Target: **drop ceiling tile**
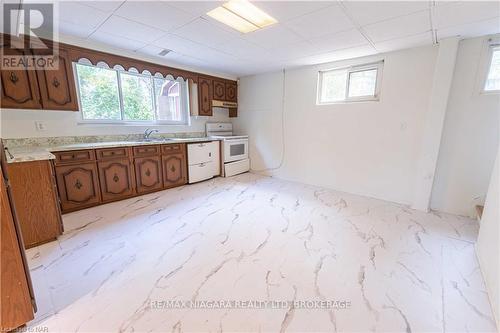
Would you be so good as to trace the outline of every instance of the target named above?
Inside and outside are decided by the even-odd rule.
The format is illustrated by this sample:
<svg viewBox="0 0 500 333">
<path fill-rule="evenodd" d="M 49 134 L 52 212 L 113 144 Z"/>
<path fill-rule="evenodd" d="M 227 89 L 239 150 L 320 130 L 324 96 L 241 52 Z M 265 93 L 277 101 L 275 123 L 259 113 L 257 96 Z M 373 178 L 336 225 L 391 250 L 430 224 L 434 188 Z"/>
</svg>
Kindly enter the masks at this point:
<svg viewBox="0 0 500 333">
<path fill-rule="evenodd" d="M 64 21 L 60 21 L 59 20 L 58 25 L 59 32 L 66 35 L 79 37 L 83 38 L 87 38 L 94 30 L 94 28 L 80 25 L 76 25 L 69 22 Z"/>
<path fill-rule="evenodd" d="M 178 53 L 187 54 L 193 52 L 199 52 L 203 49 L 203 45 L 180 37 L 172 34 L 168 34 L 163 36 L 159 39 L 153 42 L 155 46 L 163 48 L 172 50 Z"/>
<path fill-rule="evenodd" d="M 334 3 L 330 1 L 261 1 L 257 2 L 254 2 L 255 5 L 276 19 L 280 22 L 285 22 L 289 20 L 318 10 L 330 6 L 334 4 Z"/>
<path fill-rule="evenodd" d="M 107 12 L 112 12 L 114 11 L 122 5 L 125 1 L 119 0 L 115 0 L 117 1 L 78 1 L 78 3 L 87 6 Z"/>
<path fill-rule="evenodd" d="M 434 10 L 434 17 L 435 27 L 438 29 L 476 22 L 494 18 L 500 16 L 500 1 L 463 1 L 461 2 L 448 4 L 436 7 Z"/>
<path fill-rule="evenodd" d="M 345 1 L 343 4 L 351 15 L 359 25 L 365 25 L 405 15 L 419 11 L 425 10 L 429 8 L 429 2 L 425 1 Z"/>
<path fill-rule="evenodd" d="M 377 42 L 414 35 L 428 31 L 430 31 L 430 20 L 428 10 L 419 12 L 372 24 L 364 26 L 363 29 L 371 39 L 373 42 Z"/>
<path fill-rule="evenodd" d="M 140 41 L 144 41 L 144 45 L 145 44 L 149 43 L 159 38 L 165 34 L 165 32 L 155 28 L 139 23 L 123 18 L 113 15 L 103 24 L 99 27 L 98 32 L 102 32 L 135 40 Z"/>
<path fill-rule="evenodd" d="M 280 24 L 277 24 L 243 35 L 242 38 L 260 46 L 268 49 L 280 47 L 284 45 L 295 43 L 301 41 L 302 39 L 301 37 L 289 29 Z"/>
<path fill-rule="evenodd" d="M 366 46 L 355 47 L 347 49 L 335 51 L 323 54 L 312 56 L 306 57 L 301 59 L 297 59 L 289 64 L 292 65 L 301 65 L 299 66 L 307 65 L 311 65 L 324 63 L 338 61 L 342 60 L 355 58 L 377 54 L 378 53 L 373 47 L 369 45 L 364 45 Z"/>
<path fill-rule="evenodd" d="M 169 31 L 174 28 L 179 27 L 193 20 L 197 15 L 187 13 L 170 5 L 166 2 L 154 1 L 128 1 L 116 10 L 114 14 L 131 20 L 167 31 Z"/>
<path fill-rule="evenodd" d="M 270 50 L 272 55 L 271 59 L 287 60 L 292 59 L 301 58 L 312 55 L 316 53 L 312 46 L 310 42 L 306 41 L 299 41 L 301 42 L 291 44 L 281 47 Z"/>
<path fill-rule="evenodd" d="M 495 34 L 500 33 L 500 18 L 499 17 L 493 19 L 476 22 L 470 24 L 460 25 L 442 29 L 438 29 L 437 34 L 439 39 L 456 36 L 459 36 L 465 38 L 470 38 L 479 36 Z"/>
<path fill-rule="evenodd" d="M 145 47 L 146 43 L 114 35 L 102 32 L 98 32 L 91 35 L 89 39 L 108 45 L 128 50 L 136 50 Z"/>
<path fill-rule="evenodd" d="M 386 52 L 415 47 L 426 45 L 431 45 L 433 41 L 431 31 L 428 32 L 396 39 L 389 40 L 384 42 L 375 43 L 375 48 L 380 52 Z"/>
<path fill-rule="evenodd" d="M 267 50 L 254 44 L 240 38 L 236 37 L 226 43 L 217 46 L 217 49 L 228 54 L 230 54 L 240 59 L 246 59 L 250 61 L 253 59 L 264 56 L 270 56 Z"/>
<path fill-rule="evenodd" d="M 215 47 L 218 45 L 226 43 L 231 40 L 235 35 L 220 28 L 203 18 L 200 18 L 187 24 L 180 28 L 173 31 L 173 34 L 186 39 L 211 47 Z"/>
<path fill-rule="evenodd" d="M 76 2 L 64 1 L 58 3 L 58 12 L 55 13 L 55 18 L 59 20 L 64 21 L 76 25 L 93 28 L 97 27 L 108 18 L 110 14 L 97 9 L 82 5 Z"/>
<path fill-rule="evenodd" d="M 326 52 L 358 46 L 364 45 L 368 43 L 365 37 L 356 29 L 351 30 L 328 35 L 322 37 L 309 40 L 316 53 Z"/>
<path fill-rule="evenodd" d="M 177 8 L 187 13 L 193 14 L 197 16 L 200 16 L 221 5 L 225 1 L 168 1 L 168 4 Z"/>
<path fill-rule="evenodd" d="M 335 4 L 321 10 L 296 18 L 284 23 L 288 28 L 305 38 L 314 38 L 338 32 L 352 29 L 354 26 L 339 5 Z"/>
</svg>

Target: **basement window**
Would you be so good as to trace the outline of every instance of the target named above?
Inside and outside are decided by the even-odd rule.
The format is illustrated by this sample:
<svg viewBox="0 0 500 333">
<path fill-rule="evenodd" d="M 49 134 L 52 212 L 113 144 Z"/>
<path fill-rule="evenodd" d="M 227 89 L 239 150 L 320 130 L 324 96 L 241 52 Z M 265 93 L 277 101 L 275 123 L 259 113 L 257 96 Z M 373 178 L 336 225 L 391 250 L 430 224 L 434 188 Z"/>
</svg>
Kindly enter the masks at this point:
<svg viewBox="0 0 500 333">
<path fill-rule="evenodd" d="M 488 72 L 485 83 L 484 88 L 484 92 L 500 92 L 500 46 L 496 46 L 491 48 L 491 54 Z"/>
<path fill-rule="evenodd" d="M 127 71 L 120 69 L 76 63 L 75 68 L 80 103 L 83 121 L 97 123 L 145 124 L 149 123 L 158 124 L 171 124 L 184 125 L 188 124 L 187 86 L 186 82 L 143 73 L 139 73 L 132 70 Z"/>
<path fill-rule="evenodd" d="M 381 73 L 384 62 L 375 63 L 330 70 L 320 71 L 318 79 L 318 89 L 317 104 L 326 104 L 350 102 L 365 101 L 375 101 L 379 100 L 379 92 Z"/>
</svg>

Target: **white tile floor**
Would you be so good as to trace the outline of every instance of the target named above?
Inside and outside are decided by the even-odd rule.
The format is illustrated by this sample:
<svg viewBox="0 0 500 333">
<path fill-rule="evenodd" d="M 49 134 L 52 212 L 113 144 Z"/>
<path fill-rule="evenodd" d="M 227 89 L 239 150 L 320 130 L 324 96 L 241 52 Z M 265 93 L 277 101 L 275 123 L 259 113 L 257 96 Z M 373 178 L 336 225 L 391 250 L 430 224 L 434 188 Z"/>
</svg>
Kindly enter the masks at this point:
<svg viewBox="0 0 500 333">
<path fill-rule="evenodd" d="M 181 332 L 236 331 L 299 332 L 328 331 L 429 332 L 496 331 L 480 270 L 475 255 L 474 246 L 478 225 L 474 220 L 444 214 L 419 212 L 391 203 L 251 174 L 244 174 L 230 179 L 220 178 L 197 184 L 151 194 L 64 215 L 65 234 L 57 241 L 29 250 L 27 254 L 32 272 L 40 309 L 32 326 L 48 328 L 50 332 Z M 160 301 L 184 301 L 297 301 L 278 308 L 248 308 L 243 309 L 221 308 L 216 309 L 162 308 Z M 348 308 L 304 308 L 299 301 L 348 301 Z"/>
</svg>

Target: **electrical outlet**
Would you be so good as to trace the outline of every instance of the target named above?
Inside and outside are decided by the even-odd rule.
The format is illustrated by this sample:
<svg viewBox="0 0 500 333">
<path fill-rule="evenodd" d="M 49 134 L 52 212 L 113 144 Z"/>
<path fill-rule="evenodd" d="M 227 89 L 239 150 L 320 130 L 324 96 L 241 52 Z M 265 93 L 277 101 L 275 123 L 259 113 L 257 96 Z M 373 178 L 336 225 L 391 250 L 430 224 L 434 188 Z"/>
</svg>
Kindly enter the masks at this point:
<svg viewBox="0 0 500 333">
<path fill-rule="evenodd" d="M 37 131 L 46 131 L 46 123 L 44 122 L 39 121 L 35 121 L 35 126 Z"/>
</svg>

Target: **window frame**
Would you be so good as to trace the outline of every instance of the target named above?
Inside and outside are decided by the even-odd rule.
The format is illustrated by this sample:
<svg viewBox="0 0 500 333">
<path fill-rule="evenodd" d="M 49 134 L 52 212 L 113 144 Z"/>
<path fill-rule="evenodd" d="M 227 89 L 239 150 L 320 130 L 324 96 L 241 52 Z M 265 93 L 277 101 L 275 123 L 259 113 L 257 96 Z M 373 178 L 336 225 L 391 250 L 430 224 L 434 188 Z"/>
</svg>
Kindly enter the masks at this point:
<svg viewBox="0 0 500 333">
<path fill-rule="evenodd" d="M 486 82 L 487 82 L 490 70 L 494 52 L 500 52 L 500 43 L 498 42 L 489 42 L 487 47 L 488 47 L 487 55 L 486 66 L 484 73 L 484 79 L 483 77 L 480 93 L 485 95 L 490 94 L 498 94 L 500 93 L 500 89 L 492 90 L 486 90 Z"/>
<path fill-rule="evenodd" d="M 76 83 L 77 97 L 79 108 L 80 118 L 78 122 L 80 124 L 128 125 L 138 126 L 151 125 L 191 126 L 189 103 L 189 90 L 187 86 L 187 81 L 182 82 L 174 79 L 170 81 L 176 81 L 180 83 L 181 90 L 185 90 L 184 94 L 180 93 L 181 96 L 182 121 L 160 120 L 157 119 L 155 90 L 154 79 L 171 80 L 165 77 L 124 70 L 119 68 L 107 67 L 84 63 L 77 62 L 73 62 L 73 66 L 74 78 Z M 114 71 L 116 74 L 119 99 L 120 114 L 121 118 L 120 120 L 110 119 L 88 119 L 84 118 L 84 114 L 81 102 L 80 84 L 78 74 L 77 65 L 92 67 L 102 68 Z M 121 73 L 124 73 L 141 77 L 146 77 L 151 80 L 152 88 L 152 110 L 155 120 L 127 120 L 125 119 L 121 78 Z"/>
<path fill-rule="evenodd" d="M 316 101 L 316 105 L 321 105 L 340 104 L 357 102 L 378 101 L 380 100 L 380 92 L 384 60 L 360 65 L 356 65 L 344 67 L 333 68 L 319 71 L 318 74 Z M 323 89 L 323 73 L 332 72 L 334 71 L 346 71 L 345 94 L 344 99 L 335 101 L 322 101 L 321 97 Z M 352 73 L 362 72 L 375 69 L 376 71 L 375 88 L 374 95 L 349 97 L 350 81 L 350 77 Z"/>
</svg>

